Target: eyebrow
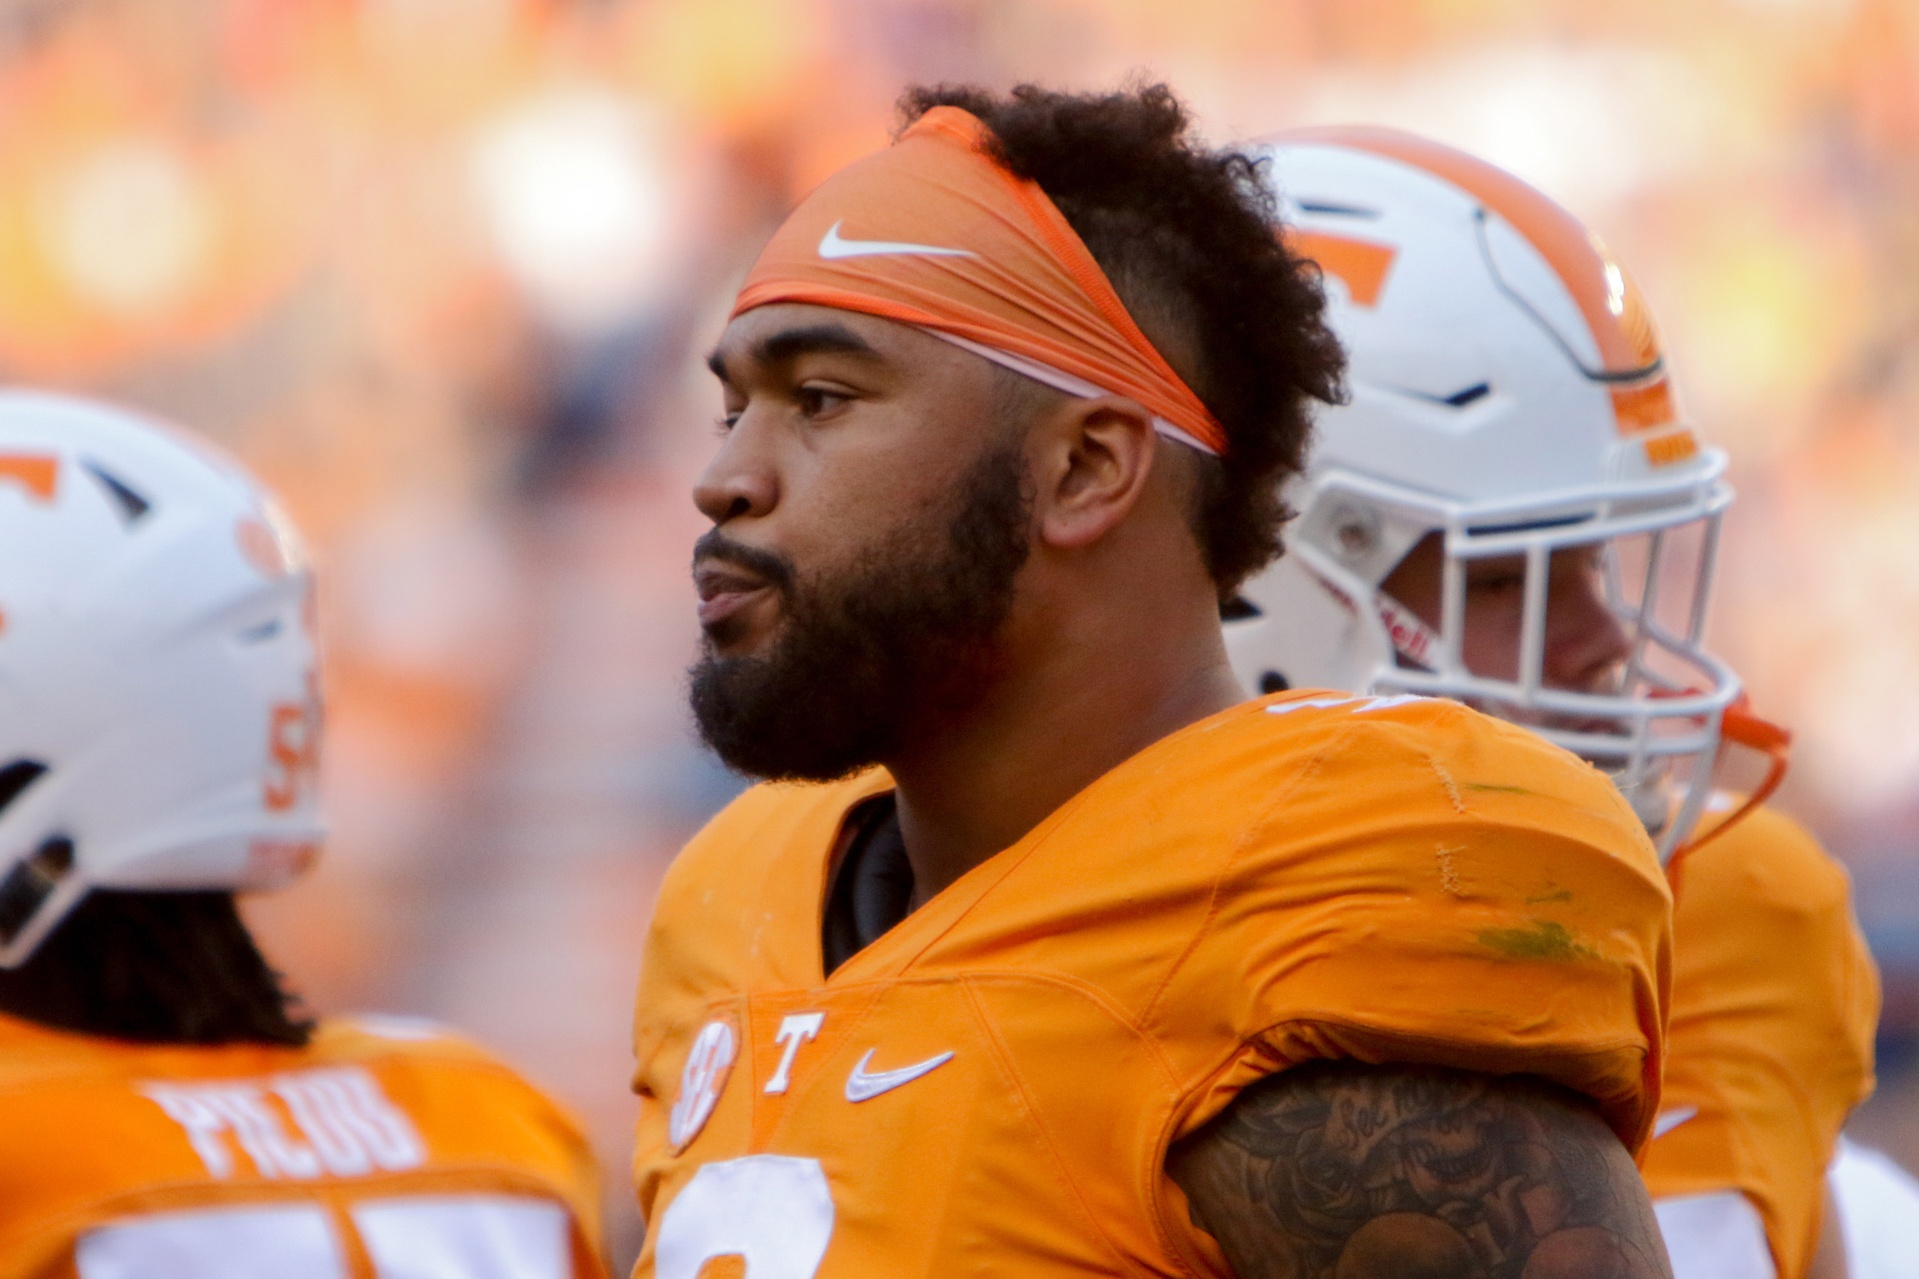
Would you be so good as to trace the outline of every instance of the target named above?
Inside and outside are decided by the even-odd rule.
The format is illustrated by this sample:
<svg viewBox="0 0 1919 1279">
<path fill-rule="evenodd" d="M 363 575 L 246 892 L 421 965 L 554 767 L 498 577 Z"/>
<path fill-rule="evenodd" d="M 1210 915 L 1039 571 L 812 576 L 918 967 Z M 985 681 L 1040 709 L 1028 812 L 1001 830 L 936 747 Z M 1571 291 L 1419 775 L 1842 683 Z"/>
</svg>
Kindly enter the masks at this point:
<svg viewBox="0 0 1919 1279">
<path fill-rule="evenodd" d="M 880 352 L 853 331 L 841 324 L 829 322 L 783 329 L 764 337 L 754 344 L 750 354 L 754 362 L 765 364 L 785 362 L 806 354 L 837 353 L 872 359 L 881 359 Z M 721 381 L 729 380 L 726 357 L 718 347 L 706 357 L 707 368 Z"/>
</svg>

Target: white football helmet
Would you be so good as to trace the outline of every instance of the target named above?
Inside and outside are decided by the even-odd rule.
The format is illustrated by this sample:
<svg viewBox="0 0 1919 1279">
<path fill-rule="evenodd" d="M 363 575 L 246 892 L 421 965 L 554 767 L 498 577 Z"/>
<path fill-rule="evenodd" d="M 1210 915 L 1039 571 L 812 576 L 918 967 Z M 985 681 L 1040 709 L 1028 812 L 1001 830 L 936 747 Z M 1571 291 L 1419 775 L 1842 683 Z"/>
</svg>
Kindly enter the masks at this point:
<svg viewBox="0 0 1919 1279">
<path fill-rule="evenodd" d="M 320 712 L 312 634 L 310 570 L 297 540 L 266 494 L 238 465 L 205 444 L 116 408 L 61 395 L 0 392 L 0 966 L 17 967 L 91 887 L 160 890 L 271 888 L 293 879 L 312 859 L 322 834 L 315 791 Z"/>
<path fill-rule="evenodd" d="M 1526 724 L 1610 772 L 1668 856 L 1689 833 L 1707 794 L 1724 713 L 1740 694 L 1736 676 L 1700 644 L 1720 515 L 1731 499 L 1722 450 L 1705 447 L 1676 411 L 1652 318 L 1638 290 L 1595 237 L 1565 210 L 1507 173 L 1458 151 L 1394 130 L 1348 127 L 1284 134 L 1260 146 L 1294 247 L 1323 267 L 1331 322 L 1349 357 L 1350 402 L 1322 410 L 1309 468 L 1288 492 L 1298 512 L 1285 557 L 1248 584 L 1226 632 L 1236 671 L 1255 692 L 1289 685 L 1448 696 Z M 1629 638 L 1630 656 L 1604 693 L 1553 688 L 1543 673 L 1551 553 L 1572 546 L 1600 547 L 1609 607 Z M 1461 654 L 1468 562 L 1491 556 L 1524 558 L 1523 626 L 1516 677 L 1496 680 L 1467 669 Z M 1443 536 L 1442 592 L 1435 626 L 1380 590 L 1390 573 L 1427 534 Z"/>
</svg>

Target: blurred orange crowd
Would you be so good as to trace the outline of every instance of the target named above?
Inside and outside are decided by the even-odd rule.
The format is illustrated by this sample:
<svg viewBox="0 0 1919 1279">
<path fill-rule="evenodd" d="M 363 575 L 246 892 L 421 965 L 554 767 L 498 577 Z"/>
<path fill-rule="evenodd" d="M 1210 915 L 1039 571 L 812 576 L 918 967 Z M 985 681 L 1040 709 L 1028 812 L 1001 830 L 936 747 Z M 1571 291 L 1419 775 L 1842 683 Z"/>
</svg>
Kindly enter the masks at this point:
<svg viewBox="0 0 1919 1279">
<path fill-rule="evenodd" d="M 1902 0 L 791 0 L 8 0 L 0 4 L 0 377 L 100 392 L 180 419 L 235 448 L 271 481 L 319 548 L 332 709 L 327 767 L 336 833 L 320 874 L 256 911 L 275 953 L 316 1005 L 404 1008 L 466 1022 L 587 1114 L 615 1170 L 625 1148 L 624 1036 L 633 960 L 654 880 L 676 844 L 731 785 L 689 742 L 678 687 L 696 635 L 683 563 L 699 522 L 685 496 L 715 408 L 694 357 L 713 336 L 730 286 L 785 207 L 826 171 L 885 140 L 897 91 L 915 80 L 1106 86 L 1135 71 L 1171 81 L 1218 142 L 1299 124 L 1361 119 L 1416 128 L 1488 156 L 1557 196 L 1605 235 L 1644 285 L 1666 330 L 1684 400 L 1704 431 L 1732 449 L 1740 494 L 1724 555 L 1712 632 L 1767 712 L 1799 733 L 1788 799 L 1856 868 L 1868 927 L 1890 973 L 1892 1023 L 1919 1026 L 1919 873 L 1919 74 L 1919 5 Z"/>
</svg>

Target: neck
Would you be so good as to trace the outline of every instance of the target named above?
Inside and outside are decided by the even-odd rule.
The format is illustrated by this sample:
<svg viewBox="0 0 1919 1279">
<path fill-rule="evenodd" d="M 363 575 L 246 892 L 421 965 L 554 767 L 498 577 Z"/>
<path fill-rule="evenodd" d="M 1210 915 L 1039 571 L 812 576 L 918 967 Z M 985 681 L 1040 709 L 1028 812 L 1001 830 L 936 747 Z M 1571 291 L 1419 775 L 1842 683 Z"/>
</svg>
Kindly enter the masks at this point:
<svg viewBox="0 0 1919 1279">
<path fill-rule="evenodd" d="M 1228 663 L 1209 601 L 1191 624 L 1168 626 L 1162 613 L 1156 627 L 1122 623 L 1085 629 L 1078 642 L 1059 645 L 1019 669 L 961 720 L 944 724 L 886 765 L 894 778 L 902 837 L 915 875 L 915 908 L 979 864 L 1013 844 L 1093 781 L 1160 739 L 1237 703 L 1244 697 Z"/>
</svg>

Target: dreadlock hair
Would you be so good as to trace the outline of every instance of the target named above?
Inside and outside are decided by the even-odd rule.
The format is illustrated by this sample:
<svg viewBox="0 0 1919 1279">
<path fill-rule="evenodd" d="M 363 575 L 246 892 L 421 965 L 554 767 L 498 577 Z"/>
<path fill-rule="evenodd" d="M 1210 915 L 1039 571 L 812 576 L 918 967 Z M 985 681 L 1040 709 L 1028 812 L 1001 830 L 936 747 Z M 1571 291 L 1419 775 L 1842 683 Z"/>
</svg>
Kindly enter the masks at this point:
<svg viewBox="0 0 1919 1279">
<path fill-rule="evenodd" d="M 1332 403 L 1343 397 L 1344 354 L 1324 321 L 1319 268 L 1293 255 L 1279 238 L 1277 209 L 1255 159 L 1237 152 L 1206 150 L 1193 135 L 1187 111 L 1165 84 L 1148 84 L 1111 94 L 1066 94 L 1024 84 L 1002 98 L 972 86 L 915 87 L 899 104 L 903 129 L 936 105 L 958 106 L 980 119 L 995 137 L 995 159 L 1043 190 L 1082 239 L 1137 324 L 1225 428 L 1226 457 L 1202 459 L 1192 521 L 1206 566 L 1224 601 L 1241 582 L 1281 553 L 1280 527 L 1290 515 L 1279 487 L 1303 468 L 1310 429 L 1309 399 Z"/>
<path fill-rule="evenodd" d="M 240 918 L 231 893 L 92 890 L 18 969 L 0 969 L 0 1011 L 53 1028 L 130 1041 L 206 1045 L 239 1043 L 303 1047 L 312 1035 L 312 1021 L 294 1015 L 295 1001 L 266 962 Z"/>
</svg>

